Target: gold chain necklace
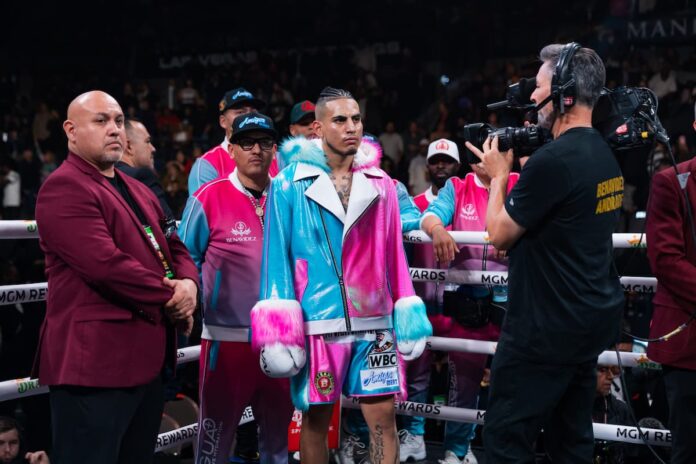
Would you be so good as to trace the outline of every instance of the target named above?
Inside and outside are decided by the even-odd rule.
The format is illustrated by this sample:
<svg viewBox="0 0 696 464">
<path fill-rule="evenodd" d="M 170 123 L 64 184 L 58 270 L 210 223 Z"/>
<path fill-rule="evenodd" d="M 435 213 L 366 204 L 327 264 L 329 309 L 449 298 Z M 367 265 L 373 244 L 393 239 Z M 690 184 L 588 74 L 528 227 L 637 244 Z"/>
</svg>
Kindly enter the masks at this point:
<svg viewBox="0 0 696 464">
<path fill-rule="evenodd" d="M 250 193 L 246 187 L 242 185 L 245 194 L 250 201 L 255 210 L 255 214 L 259 220 L 263 233 L 264 231 L 264 207 L 267 196 L 267 189 L 264 189 L 261 200 L 257 201 L 255 197 Z"/>
</svg>

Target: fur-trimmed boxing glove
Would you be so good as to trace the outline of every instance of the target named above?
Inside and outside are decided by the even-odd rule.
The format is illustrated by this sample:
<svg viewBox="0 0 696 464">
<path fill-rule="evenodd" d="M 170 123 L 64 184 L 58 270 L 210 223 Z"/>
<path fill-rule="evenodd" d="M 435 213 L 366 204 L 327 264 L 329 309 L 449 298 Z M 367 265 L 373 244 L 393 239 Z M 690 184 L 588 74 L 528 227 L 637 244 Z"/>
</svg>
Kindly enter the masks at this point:
<svg viewBox="0 0 696 464">
<path fill-rule="evenodd" d="M 425 306 L 422 300 L 417 296 L 411 296 L 398 299 L 394 307 L 393 318 L 397 347 L 403 358 L 408 361 L 418 358 L 422 354 L 426 347 L 427 337 L 432 336 L 432 327 L 428 319 Z"/>
<path fill-rule="evenodd" d="M 303 314 L 300 305 L 296 300 L 278 299 L 260 300 L 251 311 L 252 343 L 252 349 L 260 353 L 260 365 L 265 374 L 273 378 L 294 376 L 304 367 L 306 360 Z"/>
</svg>

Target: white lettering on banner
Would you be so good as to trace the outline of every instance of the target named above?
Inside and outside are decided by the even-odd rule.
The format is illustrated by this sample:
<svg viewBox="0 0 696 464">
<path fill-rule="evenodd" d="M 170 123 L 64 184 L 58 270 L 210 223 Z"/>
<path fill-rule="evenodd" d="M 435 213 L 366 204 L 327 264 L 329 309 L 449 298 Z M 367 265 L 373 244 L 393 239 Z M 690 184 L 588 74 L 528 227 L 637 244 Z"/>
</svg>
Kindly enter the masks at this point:
<svg viewBox="0 0 696 464">
<path fill-rule="evenodd" d="M 218 454 L 219 442 L 219 435 L 220 437 L 222 422 L 218 425 L 214 420 L 207 418 L 202 421 L 203 438 L 200 451 L 200 458 L 199 462 L 206 464 L 210 463 L 211 464 L 215 462 Z"/>
<path fill-rule="evenodd" d="M 362 386 L 366 391 L 372 391 L 384 388 L 392 387 L 398 384 L 398 371 L 397 367 L 386 368 L 365 370 L 361 370 L 360 374 Z"/>
</svg>

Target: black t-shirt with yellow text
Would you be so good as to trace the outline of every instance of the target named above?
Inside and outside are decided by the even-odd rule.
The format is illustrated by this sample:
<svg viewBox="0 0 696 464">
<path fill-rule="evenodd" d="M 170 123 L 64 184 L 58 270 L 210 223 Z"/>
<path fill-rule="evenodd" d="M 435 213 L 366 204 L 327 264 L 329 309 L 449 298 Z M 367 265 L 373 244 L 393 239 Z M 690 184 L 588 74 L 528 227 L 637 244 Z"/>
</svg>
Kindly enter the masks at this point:
<svg viewBox="0 0 696 464">
<path fill-rule="evenodd" d="M 623 292 L 613 260 L 612 235 L 619 217 L 623 194 L 623 177 L 611 150 L 597 131 L 591 128 L 578 127 L 567 130 L 555 140 L 538 149 L 524 166 L 518 182 L 506 198 L 505 207 L 510 217 L 527 230 L 510 251 L 508 309 L 501 335 L 501 347 L 511 348 L 523 358 L 555 364 L 579 363 L 593 359 L 617 339 L 624 299 Z"/>
</svg>

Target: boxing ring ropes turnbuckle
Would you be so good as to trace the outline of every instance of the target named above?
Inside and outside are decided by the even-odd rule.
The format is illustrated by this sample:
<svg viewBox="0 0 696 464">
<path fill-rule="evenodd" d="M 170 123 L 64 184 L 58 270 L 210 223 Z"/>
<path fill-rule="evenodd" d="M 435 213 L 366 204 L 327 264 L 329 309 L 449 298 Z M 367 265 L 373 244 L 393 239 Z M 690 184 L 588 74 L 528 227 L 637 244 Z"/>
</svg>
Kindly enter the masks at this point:
<svg viewBox="0 0 696 464">
<path fill-rule="evenodd" d="M 464 271 L 441 269 L 410 268 L 412 280 L 424 282 L 449 282 L 461 284 L 507 285 L 507 272 Z M 635 444 L 648 444 L 660 446 L 671 446 L 671 433 L 667 430 L 641 428 L 640 433 L 636 427 L 594 423 L 593 428 L 595 440 L 616 441 Z M 406 401 L 397 401 L 396 414 L 434 418 L 440 420 L 484 424 L 485 411 Z M 495 353 L 496 342 L 438 337 L 429 337 L 428 348 L 432 350 L 466 352 L 491 355 Z M 46 282 L 22 285 L 0 286 L 0 305 L 6 305 L 45 300 L 47 295 Z M 0 382 L 0 401 L 4 401 L 47 393 L 49 387 L 40 385 L 37 379 L 24 378 Z M 191 424 L 175 430 L 159 434 L 155 451 L 163 451 L 194 440 L 198 432 L 198 424 Z M 35 221 L 0 221 L 0 239 L 19 239 L 38 238 L 38 231 Z M 657 279 L 649 277 L 621 277 L 621 283 L 626 291 L 654 293 Z M 659 370 L 659 365 L 649 360 L 644 354 L 620 351 L 621 362 L 624 367 L 640 367 Z M 647 238 L 638 234 L 613 234 L 613 248 L 645 248 Z M 454 239 L 461 244 L 488 244 L 486 234 L 481 232 L 450 232 Z M 180 365 L 199 359 L 200 346 L 192 346 L 178 350 L 177 360 Z M 422 231 L 405 234 L 404 241 L 408 243 L 426 243 L 432 241 Z M 604 351 L 598 358 L 598 364 L 617 365 L 616 352 Z M 342 398 L 343 408 L 359 408 L 358 400 Z M 241 419 L 240 424 L 253 420 L 253 413 L 248 406 Z"/>
</svg>

